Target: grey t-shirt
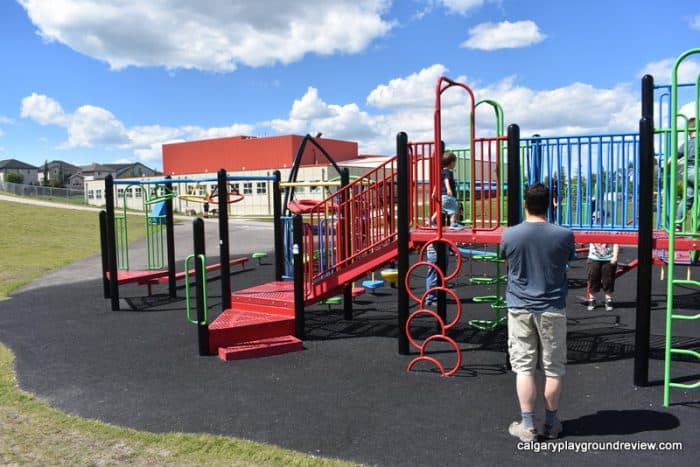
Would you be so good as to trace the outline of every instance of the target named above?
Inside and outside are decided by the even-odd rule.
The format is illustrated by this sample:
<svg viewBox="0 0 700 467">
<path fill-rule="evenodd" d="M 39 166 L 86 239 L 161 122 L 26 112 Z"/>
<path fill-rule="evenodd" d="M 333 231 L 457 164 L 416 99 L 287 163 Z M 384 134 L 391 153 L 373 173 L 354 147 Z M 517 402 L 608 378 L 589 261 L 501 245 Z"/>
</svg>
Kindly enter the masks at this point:
<svg viewBox="0 0 700 467">
<path fill-rule="evenodd" d="M 569 260 L 575 258 L 575 248 L 573 232 L 557 225 L 545 222 L 524 222 L 516 226 L 508 228 L 503 234 L 501 247 L 502 255 L 508 262 L 508 281 L 506 293 L 506 301 L 509 308 L 521 308 L 536 312 L 560 310 L 565 308 L 568 290 L 566 272 L 566 266 Z"/>
</svg>

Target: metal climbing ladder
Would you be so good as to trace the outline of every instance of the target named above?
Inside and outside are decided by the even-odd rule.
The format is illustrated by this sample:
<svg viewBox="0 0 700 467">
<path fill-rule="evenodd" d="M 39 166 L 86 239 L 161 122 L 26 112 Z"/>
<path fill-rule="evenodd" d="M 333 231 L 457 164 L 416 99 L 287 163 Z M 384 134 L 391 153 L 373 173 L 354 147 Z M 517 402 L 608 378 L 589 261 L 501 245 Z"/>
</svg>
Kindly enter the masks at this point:
<svg viewBox="0 0 700 467">
<path fill-rule="evenodd" d="M 698 213 L 700 206 L 695 192 L 695 202 L 689 207 L 687 206 L 689 181 L 691 174 L 696 181 L 699 177 L 697 164 L 699 155 L 698 139 L 689 137 L 699 129 L 697 121 L 690 127 L 688 117 L 680 112 L 678 106 L 679 93 L 678 74 L 679 66 L 689 55 L 700 54 L 700 48 L 687 51 L 679 56 L 674 65 L 672 72 L 671 95 L 671 111 L 670 134 L 670 145 L 666 145 L 665 152 L 667 156 L 664 166 L 668 167 L 669 175 L 664 177 L 664 191 L 662 210 L 662 224 L 669 237 L 667 294 L 665 332 L 664 381 L 664 407 L 670 404 L 670 388 L 691 389 L 700 388 L 700 380 L 690 383 L 673 382 L 671 375 L 671 364 L 673 356 L 688 356 L 700 359 L 700 352 L 690 349 L 673 347 L 673 323 L 700 319 L 700 313 L 687 314 L 673 308 L 676 289 L 680 286 L 700 289 L 700 281 L 691 279 L 676 279 L 675 274 L 676 238 L 680 236 L 698 238 Z M 678 160 L 679 145 L 683 145 L 687 156 L 690 144 L 694 145 L 695 157 L 695 164 L 683 166 L 681 174 Z M 698 75 L 694 87 L 694 116 L 700 116 L 700 75 Z M 678 219 L 676 215 L 676 202 L 680 202 L 682 214 Z M 677 194 L 677 186 L 682 182 L 682 192 L 679 200 Z M 690 173 L 689 166 L 695 173 Z"/>
</svg>

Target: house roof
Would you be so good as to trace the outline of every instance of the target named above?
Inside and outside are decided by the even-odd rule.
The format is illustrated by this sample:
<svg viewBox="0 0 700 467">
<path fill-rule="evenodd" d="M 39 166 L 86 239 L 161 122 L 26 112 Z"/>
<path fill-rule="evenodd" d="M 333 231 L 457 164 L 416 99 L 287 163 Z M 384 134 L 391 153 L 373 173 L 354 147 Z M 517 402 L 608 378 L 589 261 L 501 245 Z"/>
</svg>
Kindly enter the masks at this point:
<svg viewBox="0 0 700 467">
<path fill-rule="evenodd" d="M 76 170 L 80 170 L 80 167 L 77 166 L 66 162 L 61 160 L 53 160 L 49 162 L 48 161 L 48 166 L 50 166 L 59 165 L 65 168 L 75 169 Z"/>
<path fill-rule="evenodd" d="M 93 163 L 88 165 L 80 166 L 81 171 L 84 172 L 93 172 L 98 171 L 111 172 L 115 170 L 109 166 L 95 163 Z"/>
<path fill-rule="evenodd" d="M 0 169 L 38 169 L 37 167 L 23 162 L 15 159 L 0 160 Z"/>
</svg>

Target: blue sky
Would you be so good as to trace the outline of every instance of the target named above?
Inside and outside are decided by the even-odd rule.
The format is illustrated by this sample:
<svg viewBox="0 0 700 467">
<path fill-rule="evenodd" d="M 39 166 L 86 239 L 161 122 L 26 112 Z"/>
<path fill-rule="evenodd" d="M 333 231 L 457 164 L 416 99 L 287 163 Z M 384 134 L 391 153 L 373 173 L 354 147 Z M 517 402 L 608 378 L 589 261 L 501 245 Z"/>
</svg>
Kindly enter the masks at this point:
<svg viewBox="0 0 700 467">
<path fill-rule="evenodd" d="M 639 116 L 639 77 L 650 71 L 658 82 L 668 82 L 673 59 L 686 50 L 700 47 L 700 2 L 688 1 L 427 0 L 263 0 L 253 1 L 181 0 L 20 0 L 0 2 L 0 59 L 4 65 L 0 78 L 0 159 L 15 158 L 37 165 L 57 158 L 75 163 L 138 161 L 161 168 L 160 146 L 166 142 L 241 134 L 266 135 L 323 131 L 324 136 L 359 141 L 362 154 L 390 154 L 397 131 L 406 131 L 413 140 L 431 139 L 435 81 L 441 74 L 465 81 L 480 98 L 493 98 L 502 103 L 507 123 L 518 123 L 525 135 L 627 131 L 636 128 Z M 445 98 L 443 120 L 448 145 L 466 142 L 466 98 L 454 92 Z M 700 57 L 682 68 L 683 78 L 694 79 L 700 72 Z M 490 129 L 489 115 L 476 115 Z"/>
</svg>

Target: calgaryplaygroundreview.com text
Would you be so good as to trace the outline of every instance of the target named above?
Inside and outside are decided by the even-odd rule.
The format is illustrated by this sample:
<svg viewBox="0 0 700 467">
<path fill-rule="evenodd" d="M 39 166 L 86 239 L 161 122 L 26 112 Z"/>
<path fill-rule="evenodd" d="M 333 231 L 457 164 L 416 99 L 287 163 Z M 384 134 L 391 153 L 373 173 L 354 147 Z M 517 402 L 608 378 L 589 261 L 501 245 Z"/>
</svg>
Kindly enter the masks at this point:
<svg viewBox="0 0 700 467">
<path fill-rule="evenodd" d="M 521 451 L 529 451 L 537 453 L 550 452 L 554 453 L 567 452 L 585 453 L 595 451 L 683 451 L 683 442 L 677 442 L 623 441 L 607 441 L 603 442 L 593 441 L 575 442 L 577 441 L 530 441 L 517 443 L 517 449 Z"/>
</svg>

